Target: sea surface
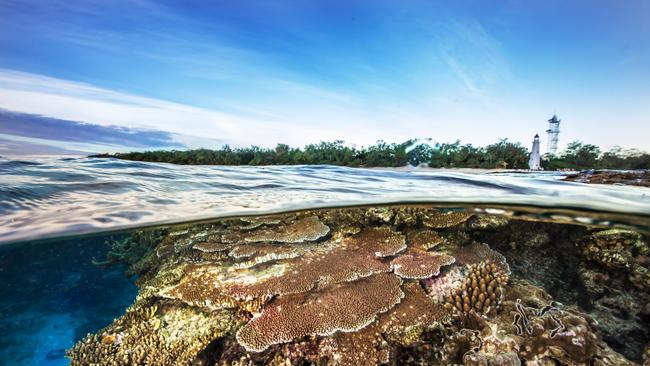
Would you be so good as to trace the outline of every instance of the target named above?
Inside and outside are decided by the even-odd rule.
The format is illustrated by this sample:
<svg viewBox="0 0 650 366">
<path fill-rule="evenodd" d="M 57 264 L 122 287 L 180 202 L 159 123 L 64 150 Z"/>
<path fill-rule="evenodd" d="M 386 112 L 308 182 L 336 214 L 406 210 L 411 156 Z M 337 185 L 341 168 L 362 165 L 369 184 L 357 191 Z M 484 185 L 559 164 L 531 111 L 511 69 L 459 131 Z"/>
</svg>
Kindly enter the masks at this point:
<svg viewBox="0 0 650 366">
<path fill-rule="evenodd" d="M 362 169 L 333 166 L 274 166 L 256 167 L 192 166 L 128 161 L 113 159 L 74 158 L 36 158 L 25 160 L 0 159 L 0 243 L 73 235 L 167 223 L 194 221 L 230 216 L 255 215 L 316 208 L 397 203 L 420 203 L 528 206 L 556 209 L 578 209 L 637 215 L 650 215 L 650 195 L 647 189 L 622 186 L 588 185 L 560 180 L 568 173 L 542 172 L 467 173 L 413 168 L 409 170 Z"/>
<path fill-rule="evenodd" d="M 121 237 L 127 237 L 132 231 L 186 223 L 208 223 L 217 219 L 303 211 L 323 208 L 372 207 L 387 205 L 422 205 L 545 222 L 631 229 L 646 234 L 650 231 L 650 188 L 587 184 L 561 181 L 569 173 L 547 172 L 491 172 L 439 171 L 421 168 L 389 169 L 362 169 L 331 166 L 281 166 L 257 167 L 190 166 L 125 161 L 113 159 L 36 157 L 18 159 L 0 158 L 0 365 L 66 365 L 65 351 L 86 335 L 106 327 L 132 304 L 138 292 L 133 276 L 125 276 L 126 266 L 120 263 L 110 266 L 98 265 Z"/>
</svg>

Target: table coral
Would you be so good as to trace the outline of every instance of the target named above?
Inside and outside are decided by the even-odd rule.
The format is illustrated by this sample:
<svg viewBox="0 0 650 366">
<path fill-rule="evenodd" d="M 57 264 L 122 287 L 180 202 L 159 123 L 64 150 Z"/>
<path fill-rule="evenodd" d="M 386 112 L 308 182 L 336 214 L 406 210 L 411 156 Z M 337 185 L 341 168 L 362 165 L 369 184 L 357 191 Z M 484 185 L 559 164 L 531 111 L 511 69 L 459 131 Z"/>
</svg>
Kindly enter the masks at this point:
<svg viewBox="0 0 650 366">
<path fill-rule="evenodd" d="M 417 231 L 412 231 L 408 233 L 407 238 L 408 245 L 413 248 L 416 248 L 425 250 L 429 250 L 433 248 L 444 240 L 438 233 L 432 230 L 419 230 Z"/>
<path fill-rule="evenodd" d="M 384 312 L 391 308 L 401 300 L 403 293 L 400 288 L 401 280 L 396 276 L 389 274 L 380 274 L 349 283 L 339 284 L 320 291 L 281 296 L 266 305 L 259 316 L 255 317 L 237 332 L 237 341 L 249 351 L 261 351 L 273 344 L 287 342 L 308 335 L 330 335 L 337 331 L 355 331 L 364 327 L 374 320 L 377 314 Z"/>
<path fill-rule="evenodd" d="M 245 236 L 245 241 L 250 243 L 259 242 L 297 243 L 302 242 L 314 241 L 326 236 L 329 232 L 329 227 L 321 222 L 317 215 L 305 218 L 299 219 L 287 225 L 281 225 L 274 227 L 254 231 L 249 235 Z"/>
<path fill-rule="evenodd" d="M 441 267 L 449 265 L 455 262 L 455 257 L 445 254 L 436 254 L 418 250 L 411 250 L 405 254 L 401 255 L 390 262 L 394 272 L 394 273 L 404 278 L 415 279 L 422 279 L 439 275 Z"/>
<path fill-rule="evenodd" d="M 311 252 L 301 257 L 285 261 L 287 268 L 282 274 L 249 284 L 232 283 L 227 286 L 226 291 L 229 295 L 238 298 L 253 298 L 274 295 L 296 293 L 308 291 L 316 286 L 323 287 L 331 284 L 349 281 L 379 273 L 391 271 L 390 263 L 381 260 L 381 256 L 392 255 L 404 249 L 405 243 L 403 236 L 393 232 L 388 228 L 367 228 L 355 236 L 345 238 L 337 246 L 330 246 L 328 250 Z"/>
<path fill-rule="evenodd" d="M 434 209 L 426 211 L 422 214 L 422 224 L 428 228 L 437 229 L 444 229 L 453 227 L 458 225 L 468 220 L 474 214 L 463 211 L 439 211 Z"/>
<path fill-rule="evenodd" d="M 221 283 L 217 280 L 219 276 L 219 268 L 215 268 L 211 266 L 192 266 L 186 270 L 178 284 L 159 291 L 158 296 L 179 300 L 187 304 L 207 309 L 209 311 L 226 308 L 234 308 L 238 306 L 238 301 L 223 292 Z"/>
<path fill-rule="evenodd" d="M 407 345 L 413 343 L 426 328 L 433 325 L 448 321 L 451 314 L 441 303 L 437 303 L 427 295 L 418 282 L 409 282 L 403 286 L 404 297 L 401 302 L 384 314 L 382 314 L 377 322 L 379 329 L 400 344 Z"/>
</svg>

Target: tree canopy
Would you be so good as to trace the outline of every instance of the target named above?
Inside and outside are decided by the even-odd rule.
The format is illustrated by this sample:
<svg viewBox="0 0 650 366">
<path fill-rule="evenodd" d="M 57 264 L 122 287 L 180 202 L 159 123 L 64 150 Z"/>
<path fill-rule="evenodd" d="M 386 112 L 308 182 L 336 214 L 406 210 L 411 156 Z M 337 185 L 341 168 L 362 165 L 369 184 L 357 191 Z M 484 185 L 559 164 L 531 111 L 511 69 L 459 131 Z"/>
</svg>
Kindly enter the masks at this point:
<svg viewBox="0 0 650 366">
<path fill-rule="evenodd" d="M 302 148 L 295 148 L 285 144 L 279 144 L 274 148 L 264 148 L 256 146 L 235 148 L 226 145 L 219 149 L 167 150 L 94 155 L 94 157 L 112 157 L 129 160 L 198 165 L 330 165 L 357 167 L 398 167 L 408 165 L 425 165 L 435 168 L 475 168 L 528 169 L 529 151 L 522 145 L 501 138 L 498 142 L 482 147 L 462 143 L 458 140 L 452 143 L 433 143 L 429 140 L 409 140 L 402 143 L 388 143 L 380 140 L 374 145 L 359 148 L 347 145 L 341 140 L 306 145 Z M 650 155 L 638 150 L 629 150 L 616 147 L 603 153 L 598 146 L 575 141 L 568 144 L 567 148 L 560 154 L 542 157 L 542 167 L 547 170 L 570 169 L 578 170 L 589 169 L 650 169 Z"/>
</svg>

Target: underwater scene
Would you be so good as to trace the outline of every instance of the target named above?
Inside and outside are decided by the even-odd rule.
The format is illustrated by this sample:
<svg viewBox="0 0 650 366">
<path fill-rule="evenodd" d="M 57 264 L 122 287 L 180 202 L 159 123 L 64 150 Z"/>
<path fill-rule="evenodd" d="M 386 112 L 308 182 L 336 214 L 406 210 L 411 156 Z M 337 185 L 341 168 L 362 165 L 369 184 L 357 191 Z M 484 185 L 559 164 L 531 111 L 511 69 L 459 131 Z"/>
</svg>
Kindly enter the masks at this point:
<svg viewBox="0 0 650 366">
<path fill-rule="evenodd" d="M 523 207 L 489 208 L 465 205 L 407 204 L 305 210 L 269 215 L 239 216 L 200 222 L 6 245 L 0 249 L 2 269 L 2 336 L 0 357 L 2 364 L 67 365 L 558 365 L 638 365 L 650 358 L 650 253 L 647 217 L 588 211 L 549 212 L 543 208 Z"/>
<path fill-rule="evenodd" d="M 298 0 L 181 1 L 177 0 L 0 0 L 0 366 L 650 366 L 650 66 L 650 1 Z"/>
</svg>

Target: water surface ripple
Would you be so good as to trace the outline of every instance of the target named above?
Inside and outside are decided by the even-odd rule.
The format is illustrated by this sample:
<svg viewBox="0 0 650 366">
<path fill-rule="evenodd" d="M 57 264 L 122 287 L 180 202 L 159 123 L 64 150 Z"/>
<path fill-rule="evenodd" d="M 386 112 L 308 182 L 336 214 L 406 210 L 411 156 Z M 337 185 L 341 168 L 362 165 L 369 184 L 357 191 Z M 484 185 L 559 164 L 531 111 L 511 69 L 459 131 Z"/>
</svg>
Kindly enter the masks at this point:
<svg viewBox="0 0 650 366">
<path fill-rule="evenodd" d="M 401 203 L 449 203 L 523 205 L 559 208 L 574 208 L 650 216 L 650 188 L 592 185 L 561 181 L 562 173 L 490 174 L 424 170 L 420 169 L 406 170 L 357 169 L 333 166 L 280 166 L 258 167 L 192 166 L 87 158 L 40 158 L 22 161 L 0 159 L 0 243 L 22 240 L 164 223 L 180 222 L 236 215 L 261 214 L 312 208 L 372 204 Z"/>
</svg>

